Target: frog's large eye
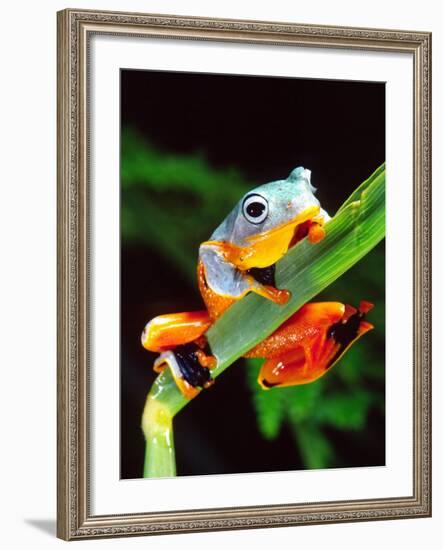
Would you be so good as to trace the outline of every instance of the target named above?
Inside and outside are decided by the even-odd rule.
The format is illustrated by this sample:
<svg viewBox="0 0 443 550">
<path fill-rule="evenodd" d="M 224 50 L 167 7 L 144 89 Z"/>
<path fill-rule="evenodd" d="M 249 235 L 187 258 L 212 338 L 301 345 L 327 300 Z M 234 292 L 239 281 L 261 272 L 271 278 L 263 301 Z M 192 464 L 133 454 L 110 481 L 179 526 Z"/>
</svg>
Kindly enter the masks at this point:
<svg viewBox="0 0 443 550">
<path fill-rule="evenodd" d="M 254 194 L 246 197 L 243 203 L 242 209 L 244 217 L 251 223 L 255 224 L 259 224 L 263 222 L 266 218 L 268 214 L 268 203 L 266 199 L 260 195 Z"/>
</svg>

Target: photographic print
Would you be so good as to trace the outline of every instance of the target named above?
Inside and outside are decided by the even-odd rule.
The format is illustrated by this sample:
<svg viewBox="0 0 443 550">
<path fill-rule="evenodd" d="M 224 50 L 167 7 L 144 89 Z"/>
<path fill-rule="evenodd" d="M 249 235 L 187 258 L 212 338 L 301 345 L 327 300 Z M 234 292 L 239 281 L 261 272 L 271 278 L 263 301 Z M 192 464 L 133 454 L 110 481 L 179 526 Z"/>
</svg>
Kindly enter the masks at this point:
<svg viewBox="0 0 443 550">
<path fill-rule="evenodd" d="M 120 76 L 121 119 L 120 282 L 120 475 L 122 479 L 380 466 L 385 465 L 385 250 L 384 246 L 385 120 L 385 83 L 121 69 Z"/>
</svg>

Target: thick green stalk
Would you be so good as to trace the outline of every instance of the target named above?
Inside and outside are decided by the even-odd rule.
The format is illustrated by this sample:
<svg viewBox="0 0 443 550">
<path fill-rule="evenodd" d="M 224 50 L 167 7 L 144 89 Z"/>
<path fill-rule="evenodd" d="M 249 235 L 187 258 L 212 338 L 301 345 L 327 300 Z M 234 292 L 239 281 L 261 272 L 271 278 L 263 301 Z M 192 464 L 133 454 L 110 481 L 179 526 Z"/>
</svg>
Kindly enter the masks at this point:
<svg viewBox="0 0 443 550">
<path fill-rule="evenodd" d="M 142 421 L 142 427 L 145 437 L 146 443 L 146 447 L 144 469 L 144 477 L 171 477 L 176 475 L 175 457 L 173 436 L 172 423 L 173 417 L 166 404 L 158 400 L 150 393 L 146 401 Z"/>
<path fill-rule="evenodd" d="M 252 293 L 230 307 L 206 333 L 212 353 L 217 357 L 217 367 L 211 372 L 214 378 L 218 376 L 236 360 L 270 334 L 305 303 L 314 297 L 356 263 L 385 237 L 385 166 L 381 165 L 372 176 L 357 188 L 345 202 L 334 217 L 326 226 L 326 237 L 320 242 L 312 245 L 306 238 L 289 251 L 277 264 L 277 286 L 292 291 L 292 297 L 285 306 L 279 306 Z M 142 423 L 146 441 L 145 477 L 161 477 L 175 475 L 175 468 L 172 429 L 172 419 L 189 401 L 180 393 L 168 369 L 157 377 L 148 395 Z"/>
</svg>

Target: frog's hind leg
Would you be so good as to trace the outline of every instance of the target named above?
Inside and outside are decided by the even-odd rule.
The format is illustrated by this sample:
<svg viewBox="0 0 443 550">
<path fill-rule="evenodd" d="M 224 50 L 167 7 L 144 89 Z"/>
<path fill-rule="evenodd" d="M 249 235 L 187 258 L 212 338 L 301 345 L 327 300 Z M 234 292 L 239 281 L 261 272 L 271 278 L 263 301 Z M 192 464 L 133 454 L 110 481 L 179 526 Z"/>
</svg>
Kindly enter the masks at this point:
<svg viewBox="0 0 443 550">
<path fill-rule="evenodd" d="M 306 304 L 268 338 L 246 355 L 250 357 L 262 357 L 267 358 L 259 374 L 258 382 L 265 390 L 275 386 L 288 386 L 304 384 L 315 381 L 327 372 L 361 336 L 373 328 L 371 324 L 364 320 L 364 316 L 374 306 L 368 302 L 362 301 L 358 309 L 336 302 L 314 303 Z"/>
<path fill-rule="evenodd" d="M 194 312 L 189 312 L 161 315 L 156 317 L 149 322 L 144 329 L 141 337 L 142 345 L 150 351 L 157 352 L 161 352 L 175 348 L 177 346 L 190 343 L 201 338 L 204 333 L 211 326 L 212 322 L 207 311 L 196 311 Z"/>
<path fill-rule="evenodd" d="M 207 349 L 207 343 L 203 333 L 211 326 L 212 322 L 207 311 L 198 311 L 163 315 L 154 318 L 146 325 L 141 338 L 143 346 L 150 351 L 159 352 L 159 356 L 154 363 L 154 371 L 161 372 L 164 368 L 169 367 L 172 375 L 180 391 L 189 399 L 195 396 L 199 387 L 209 387 L 213 382 L 209 371 L 216 366 L 216 360 Z"/>
</svg>

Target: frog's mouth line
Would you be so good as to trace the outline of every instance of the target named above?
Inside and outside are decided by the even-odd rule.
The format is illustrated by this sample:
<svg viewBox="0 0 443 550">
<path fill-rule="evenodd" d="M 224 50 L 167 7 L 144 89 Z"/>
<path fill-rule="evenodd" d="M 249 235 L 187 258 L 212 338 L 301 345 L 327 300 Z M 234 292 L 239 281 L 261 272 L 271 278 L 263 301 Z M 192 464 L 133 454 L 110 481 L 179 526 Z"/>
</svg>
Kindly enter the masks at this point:
<svg viewBox="0 0 443 550">
<path fill-rule="evenodd" d="M 307 224 L 319 223 L 322 219 L 320 215 L 320 206 L 310 206 L 298 214 L 293 218 L 287 222 L 267 231 L 265 231 L 257 235 L 252 235 L 246 239 L 253 246 L 257 246 L 264 242 L 281 241 L 287 245 L 289 238 L 289 245 L 291 245 L 293 239 L 299 229 L 304 227 Z M 309 226 L 308 224 L 304 237 L 306 236 Z"/>
<path fill-rule="evenodd" d="M 202 244 L 216 246 L 222 253 L 227 260 L 241 270 L 247 270 L 253 268 L 262 268 L 267 267 L 277 262 L 281 257 L 285 255 L 289 248 L 293 246 L 307 235 L 310 229 L 313 224 L 323 225 L 323 219 L 320 214 L 320 206 L 312 206 L 307 208 L 292 219 L 274 228 L 256 235 L 252 235 L 246 239 L 249 243 L 247 246 L 241 247 L 225 241 L 208 241 Z"/>
</svg>

